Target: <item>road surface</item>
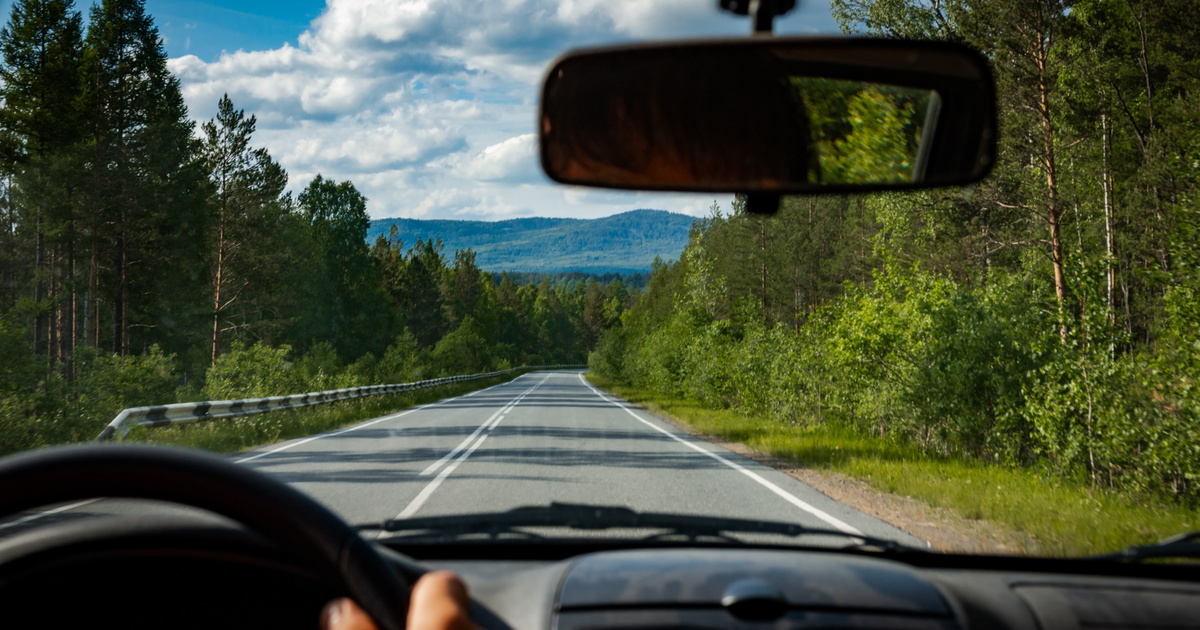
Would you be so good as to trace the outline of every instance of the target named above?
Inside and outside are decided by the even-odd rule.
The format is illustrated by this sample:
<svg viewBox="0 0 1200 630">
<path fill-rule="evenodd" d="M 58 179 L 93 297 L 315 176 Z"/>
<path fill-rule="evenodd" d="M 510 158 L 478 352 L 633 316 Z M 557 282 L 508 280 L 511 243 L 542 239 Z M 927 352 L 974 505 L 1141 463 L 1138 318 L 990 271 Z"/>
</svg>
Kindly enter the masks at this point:
<svg viewBox="0 0 1200 630">
<path fill-rule="evenodd" d="M 279 479 L 309 494 L 352 524 L 376 523 L 386 519 L 498 511 L 525 505 L 545 505 L 552 501 L 625 506 L 635 510 L 782 521 L 891 539 L 922 548 L 925 543 L 892 526 L 835 501 L 787 475 L 688 434 L 642 410 L 597 390 L 577 371 L 533 372 L 488 389 L 402 411 L 329 433 L 287 441 L 236 456 L 233 461 Z M 128 503 L 103 499 L 34 519 L 55 520 L 86 515 L 137 512 Z"/>
</svg>

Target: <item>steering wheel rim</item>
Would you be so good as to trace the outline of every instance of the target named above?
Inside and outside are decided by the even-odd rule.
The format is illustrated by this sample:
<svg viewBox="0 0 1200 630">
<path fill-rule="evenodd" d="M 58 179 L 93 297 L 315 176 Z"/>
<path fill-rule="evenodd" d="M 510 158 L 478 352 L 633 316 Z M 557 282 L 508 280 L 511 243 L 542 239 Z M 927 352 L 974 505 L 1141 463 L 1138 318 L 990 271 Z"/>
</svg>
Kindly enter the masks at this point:
<svg viewBox="0 0 1200 630">
<path fill-rule="evenodd" d="M 41 506 L 99 497 L 161 500 L 196 507 L 230 518 L 307 560 L 313 567 L 330 572 L 382 630 L 403 630 L 406 623 L 410 586 L 350 525 L 308 496 L 265 475 L 205 453 L 174 448 L 139 446 L 56 447 L 0 459 L 0 518 Z"/>
</svg>

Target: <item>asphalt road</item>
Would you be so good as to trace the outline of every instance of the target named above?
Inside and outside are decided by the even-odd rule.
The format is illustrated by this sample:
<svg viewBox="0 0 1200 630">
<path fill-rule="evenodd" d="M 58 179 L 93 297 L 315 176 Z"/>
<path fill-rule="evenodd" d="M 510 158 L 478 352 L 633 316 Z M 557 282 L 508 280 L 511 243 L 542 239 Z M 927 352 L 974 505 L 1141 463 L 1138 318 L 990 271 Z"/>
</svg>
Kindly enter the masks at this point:
<svg viewBox="0 0 1200 630">
<path fill-rule="evenodd" d="M 925 543 L 885 523 L 831 499 L 794 478 L 685 433 L 650 414 L 593 388 L 578 371 L 532 372 L 504 384 L 383 417 L 329 433 L 288 441 L 236 456 L 234 461 L 279 479 L 311 495 L 351 523 L 374 523 L 387 519 L 498 511 L 524 505 L 545 505 L 552 501 L 625 506 L 635 510 L 783 521 L 891 539 L 923 548 Z M 122 502 L 103 499 L 32 519 L 50 521 L 87 515 L 136 513 L 139 509 Z"/>
</svg>

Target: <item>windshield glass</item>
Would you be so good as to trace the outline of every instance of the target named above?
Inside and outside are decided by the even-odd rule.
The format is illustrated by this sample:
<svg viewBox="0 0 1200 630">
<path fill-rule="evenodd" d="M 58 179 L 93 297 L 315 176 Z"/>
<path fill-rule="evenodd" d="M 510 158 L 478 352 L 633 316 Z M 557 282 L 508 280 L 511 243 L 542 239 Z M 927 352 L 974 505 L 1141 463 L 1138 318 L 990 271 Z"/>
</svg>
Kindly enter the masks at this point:
<svg viewBox="0 0 1200 630">
<path fill-rule="evenodd" d="M 202 448 L 298 488 L 378 540 L 680 540 L 1067 556 L 1100 554 L 1200 529 L 1200 266 L 1200 50 L 1195 2 L 954 3 L 953 10 L 918 0 L 842 0 L 807 4 L 775 22 L 776 34 L 861 34 L 964 42 L 992 62 L 999 115 L 999 146 L 992 175 L 969 188 L 783 197 L 774 216 L 749 213 L 747 196 L 594 190 L 552 184 L 539 169 L 537 96 L 542 72 L 568 48 L 716 35 L 745 36 L 747 20 L 719 12 L 715 2 L 388 2 L 333 0 L 259 5 L 11 0 L 0 17 L 0 455 L 91 441 Z M 813 155 L 805 177 L 820 183 L 918 184 L 944 104 L 933 89 L 795 75 L 786 79 Z M 67 520 L 146 513 L 132 502 L 99 499 L 0 517 L 0 537 Z M 661 164 L 639 170 L 649 184 L 670 176 Z M 756 116 L 753 102 L 730 116 Z M 761 156 L 724 156 L 730 165 Z"/>
</svg>

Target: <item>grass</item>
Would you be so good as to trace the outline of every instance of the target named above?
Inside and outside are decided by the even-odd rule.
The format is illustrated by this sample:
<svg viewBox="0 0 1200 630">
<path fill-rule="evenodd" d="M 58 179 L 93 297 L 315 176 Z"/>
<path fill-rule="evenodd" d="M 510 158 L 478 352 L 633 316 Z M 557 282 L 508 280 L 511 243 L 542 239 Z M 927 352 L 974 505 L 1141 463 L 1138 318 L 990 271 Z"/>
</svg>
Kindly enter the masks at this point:
<svg viewBox="0 0 1200 630">
<path fill-rule="evenodd" d="M 398 394 L 358 399 L 299 409 L 273 412 L 236 418 L 160 428 L 136 428 L 129 433 L 124 442 L 139 442 L 148 444 L 194 448 L 222 454 L 232 454 L 290 439 L 321 433 L 445 398 L 457 396 L 511 380 L 521 374 L 516 373 L 494 378 L 463 382 Z"/>
<path fill-rule="evenodd" d="M 692 401 L 672 397 L 618 383 L 588 372 L 587 377 L 597 386 L 703 433 L 714 435 L 810 468 L 841 473 L 864 481 L 878 491 L 913 497 L 934 506 L 945 508 L 967 519 L 981 519 L 1006 526 L 1035 538 L 1034 547 L 1025 552 L 1041 555 L 1074 556 L 1106 553 L 1131 545 L 1149 543 L 1200 527 L 1200 511 L 1194 508 L 1105 490 L 1095 489 L 1027 468 L 1007 466 L 959 457 L 935 457 L 915 447 L 832 427 L 803 429 L 726 410 L 714 410 Z"/>
</svg>

